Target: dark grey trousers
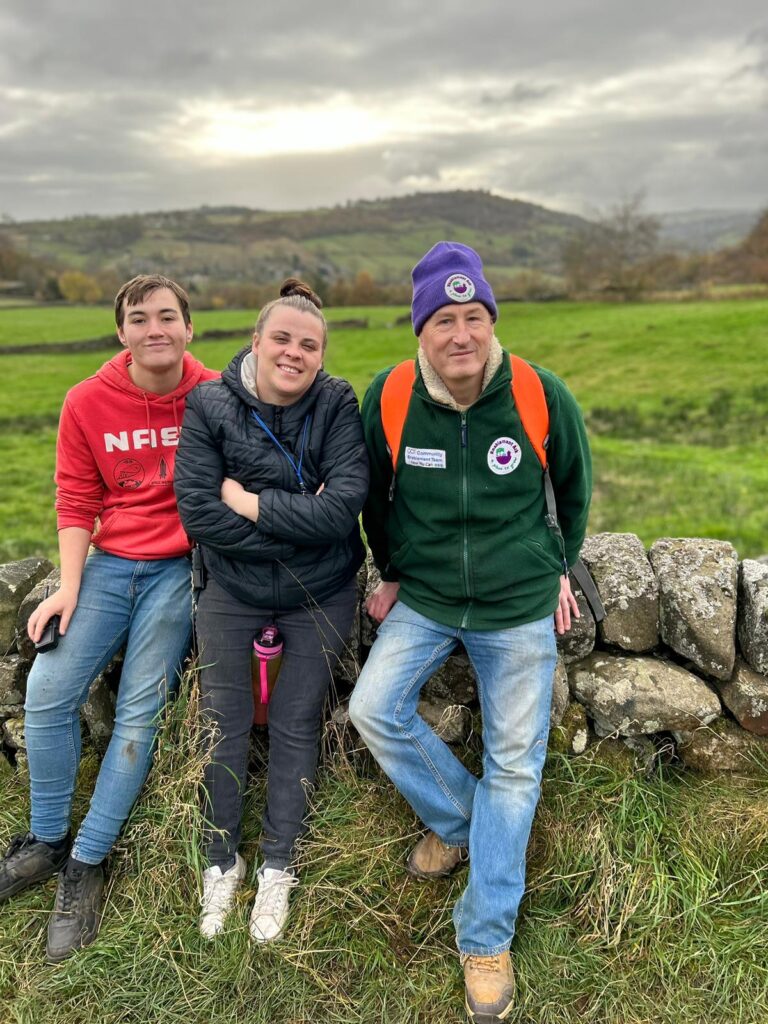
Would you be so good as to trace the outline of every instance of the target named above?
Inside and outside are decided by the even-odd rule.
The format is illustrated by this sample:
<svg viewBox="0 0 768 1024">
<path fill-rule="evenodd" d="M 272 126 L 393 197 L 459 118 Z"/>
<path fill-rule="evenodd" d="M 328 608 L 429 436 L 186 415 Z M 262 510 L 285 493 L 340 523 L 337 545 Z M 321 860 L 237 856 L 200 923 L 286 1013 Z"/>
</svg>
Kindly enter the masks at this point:
<svg viewBox="0 0 768 1024">
<path fill-rule="evenodd" d="M 307 809 L 307 790 L 314 782 L 319 752 L 319 741 L 323 706 L 336 662 L 349 635 L 356 599 L 356 582 L 354 578 L 329 600 L 311 609 L 303 606 L 274 616 L 270 610 L 240 603 L 209 577 L 207 587 L 200 595 L 196 619 L 203 710 L 216 729 L 212 760 L 205 772 L 204 813 L 207 824 L 203 840 L 208 862 L 224 870 L 233 863 L 240 841 L 253 706 L 251 683 L 251 651 L 254 635 L 270 622 L 275 622 L 283 636 L 284 650 L 279 676 L 269 704 L 269 755 L 266 804 L 261 845 L 267 867 L 286 869 L 293 861 L 295 841 L 304 832 Z"/>
</svg>

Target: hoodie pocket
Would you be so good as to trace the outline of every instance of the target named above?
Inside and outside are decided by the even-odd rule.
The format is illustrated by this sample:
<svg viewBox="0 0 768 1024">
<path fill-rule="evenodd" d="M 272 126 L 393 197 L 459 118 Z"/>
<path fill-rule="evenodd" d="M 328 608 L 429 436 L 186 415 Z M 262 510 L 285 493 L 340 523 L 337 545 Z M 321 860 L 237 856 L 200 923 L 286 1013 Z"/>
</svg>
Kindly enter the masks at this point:
<svg viewBox="0 0 768 1024">
<path fill-rule="evenodd" d="M 165 515 L 154 512 L 140 513 L 120 510 L 112 512 L 102 527 L 92 538 L 92 543 L 106 551 L 124 557 L 149 560 L 179 556 L 188 552 L 190 546 L 184 529 L 177 515 Z"/>
</svg>

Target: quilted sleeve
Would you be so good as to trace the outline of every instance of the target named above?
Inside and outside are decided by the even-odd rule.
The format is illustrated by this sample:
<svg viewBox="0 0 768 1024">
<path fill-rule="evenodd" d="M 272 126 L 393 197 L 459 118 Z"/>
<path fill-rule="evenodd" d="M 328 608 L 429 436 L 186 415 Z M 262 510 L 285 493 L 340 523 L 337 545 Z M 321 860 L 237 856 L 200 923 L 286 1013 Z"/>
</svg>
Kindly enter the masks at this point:
<svg viewBox="0 0 768 1024">
<path fill-rule="evenodd" d="M 294 539 L 302 546 L 326 545 L 347 536 L 354 530 L 368 490 L 369 476 L 368 461 L 357 400 L 351 387 L 346 381 L 333 382 L 336 392 L 325 428 L 319 465 L 323 488 L 321 494 L 303 494 L 275 488 L 264 488 L 259 495 L 259 527 L 275 539 Z"/>
<path fill-rule="evenodd" d="M 187 399 L 182 432 L 176 457 L 174 484 L 180 517 L 186 531 L 193 540 L 231 558 L 248 563 L 289 559 L 295 552 L 294 546 L 272 535 L 256 523 L 235 513 L 220 498 L 221 484 L 226 474 L 223 456 L 210 427 L 206 414 L 207 384 L 193 390 Z M 222 387 L 217 382 L 209 387 Z"/>
</svg>

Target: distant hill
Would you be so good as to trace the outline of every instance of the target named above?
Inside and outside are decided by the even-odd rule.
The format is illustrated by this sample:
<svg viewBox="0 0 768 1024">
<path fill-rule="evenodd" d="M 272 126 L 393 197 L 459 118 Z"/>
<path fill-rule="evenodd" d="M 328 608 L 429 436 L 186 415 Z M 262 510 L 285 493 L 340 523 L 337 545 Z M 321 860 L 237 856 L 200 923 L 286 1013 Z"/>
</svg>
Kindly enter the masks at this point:
<svg viewBox="0 0 768 1024">
<path fill-rule="evenodd" d="M 759 212 L 752 210 L 690 210 L 658 215 L 661 224 L 660 241 L 664 247 L 691 252 L 712 252 L 738 244 L 747 236 L 758 220 Z"/>
<path fill-rule="evenodd" d="M 723 250 L 715 256 L 713 263 L 716 274 L 723 280 L 727 282 L 751 281 L 768 283 L 768 211 L 765 211 L 750 232 L 738 245 Z"/>
<path fill-rule="evenodd" d="M 223 286 L 267 285 L 295 273 L 322 288 L 365 271 L 380 285 L 402 287 L 405 302 L 410 267 L 436 240 L 450 238 L 470 244 L 481 253 L 491 282 L 502 291 L 522 271 L 535 271 L 546 280 L 562 275 L 561 254 L 566 244 L 579 232 L 595 226 L 583 218 L 519 200 L 502 198 L 485 191 L 450 191 L 376 200 L 301 211 L 279 212 L 230 206 L 206 206 L 191 210 L 166 211 L 111 217 L 83 216 L 60 220 L 0 223 L 0 250 L 4 241 L 29 260 L 51 268 L 53 272 L 76 269 L 107 278 L 106 293 L 135 273 L 162 271 L 192 287 L 209 292 Z M 758 214 L 745 211 L 690 211 L 660 216 L 662 246 L 685 251 L 710 251 L 739 243 L 754 224 Z"/>
<path fill-rule="evenodd" d="M 82 216 L 63 220 L 20 222 L 0 226 L 0 231 L 20 250 L 63 267 L 77 268 L 92 274 L 112 270 L 121 278 L 160 268 L 184 281 L 268 281 L 296 273 L 326 281 L 352 277 L 364 269 L 380 283 L 402 283 L 416 260 L 436 241 L 447 237 L 470 244 L 481 252 L 490 275 L 499 281 L 525 268 L 558 275 L 562 244 L 587 223 L 583 219 L 518 200 L 509 200 L 481 191 L 455 191 L 349 203 L 343 206 L 291 212 L 275 212 L 236 207 L 207 207 L 115 217 Z"/>
</svg>

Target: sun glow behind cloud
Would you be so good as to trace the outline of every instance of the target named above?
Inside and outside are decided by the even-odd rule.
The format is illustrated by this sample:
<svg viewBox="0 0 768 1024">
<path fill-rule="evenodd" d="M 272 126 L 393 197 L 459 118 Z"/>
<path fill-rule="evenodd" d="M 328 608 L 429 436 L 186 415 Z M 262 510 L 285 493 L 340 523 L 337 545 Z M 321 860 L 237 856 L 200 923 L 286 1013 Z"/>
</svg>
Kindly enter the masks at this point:
<svg viewBox="0 0 768 1024">
<path fill-rule="evenodd" d="M 303 153 L 326 153 L 368 145 L 389 137 L 395 127 L 387 119 L 349 102 L 324 104 L 313 107 L 276 107 L 258 111 L 239 107 L 206 103 L 196 104 L 185 112 L 183 144 L 198 157 L 231 160 Z"/>
<path fill-rule="evenodd" d="M 627 48 L 623 16 L 587 25 L 583 10 L 565 17 L 567 31 L 562 40 L 509 12 L 505 15 L 488 1 L 477 5 L 503 33 L 504 19 L 523 33 L 482 56 L 457 33 L 444 33 L 427 63 L 413 36 L 382 10 L 353 41 L 329 27 L 325 37 L 292 22 L 287 32 L 276 23 L 265 58 L 252 67 L 236 61 L 236 42 L 212 19 L 209 36 L 193 67 L 161 38 L 148 48 L 137 67 L 121 65 L 102 47 L 97 62 L 67 16 L 42 50 L 43 27 L 30 15 L 0 13 L 0 34 L 18 34 L 0 60 L 0 178 L 3 184 L 3 207 L 15 216 L 63 215 L 76 210 L 122 210 L 183 203 L 194 205 L 225 194 L 248 204 L 257 185 L 261 205 L 293 208 L 417 190 L 482 187 L 572 209 L 608 202 L 617 192 L 646 188 L 651 203 L 668 208 L 684 203 L 765 205 L 765 112 L 768 99 L 768 34 L 757 0 L 750 26 L 728 25 L 733 16 L 712 8 L 710 23 L 671 8 L 676 27 L 658 26 L 652 12 L 637 12 L 638 31 Z M 331 0 L 330 7 L 343 20 L 349 15 Z M 425 15 L 419 27 L 432 33 L 433 25 Z M 64 203 L 55 198 L 64 190 L 72 199 Z"/>
<path fill-rule="evenodd" d="M 269 106 L 243 102 L 192 101 L 184 103 L 178 126 L 182 152 L 201 162 L 224 163 L 297 154 L 332 154 L 376 145 L 389 146 L 426 139 L 438 140 L 459 130 L 466 138 L 483 135 L 511 140 L 568 126 L 588 125 L 610 118 L 632 118 L 636 123 L 666 116 L 691 117 L 709 109 L 755 110 L 764 99 L 764 84 L 757 76 L 737 73 L 746 56 L 727 44 L 714 44 L 692 56 L 677 55 L 670 62 L 629 69 L 619 74 L 585 75 L 579 80 L 562 81 L 553 75 L 543 83 L 544 88 L 531 90 L 532 100 L 517 100 L 514 79 L 480 74 L 472 78 L 441 79 L 429 94 L 415 96 L 411 91 L 394 86 L 373 96 L 336 93 L 307 104 Z"/>
</svg>

